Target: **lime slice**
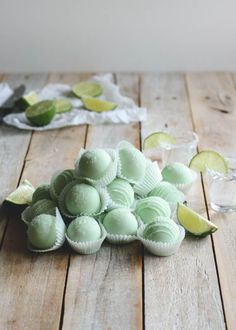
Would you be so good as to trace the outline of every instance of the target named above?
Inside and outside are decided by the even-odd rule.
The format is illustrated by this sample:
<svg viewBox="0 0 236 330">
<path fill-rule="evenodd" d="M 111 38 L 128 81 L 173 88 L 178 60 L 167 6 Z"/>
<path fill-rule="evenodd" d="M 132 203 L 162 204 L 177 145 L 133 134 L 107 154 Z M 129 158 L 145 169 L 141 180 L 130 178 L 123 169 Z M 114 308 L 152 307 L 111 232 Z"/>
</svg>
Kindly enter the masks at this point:
<svg viewBox="0 0 236 330">
<path fill-rule="evenodd" d="M 70 101 L 63 99 L 57 99 L 59 100 L 55 100 L 54 102 L 56 113 L 61 113 L 68 112 L 72 109 L 72 105 Z"/>
<path fill-rule="evenodd" d="M 21 205 L 30 204 L 32 200 L 32 196 L 35 190 L 35 189 L 31 183 L 27 180 L 24 180 L 15 191 L 12 192 L 6 199 L 6 201 L 11 202 L 11 203 Z"/>
<path fill-rule="evenodd" d="M 34 105 L 27 108 L 26 111 L 26 116 L 29 121 L 33 124 L 37 126 L 43 126 L 49 124 L 53 118 L 55 114 L 55 108 L 54 101 L 49 100 L 46 100 L 39 102 Z"/>
<path fill-rule="evenodd" d="M 94 98 L 88 97 L 83 97 L 83 99 L 82 100 L 86 109 L 89 110 L 97 112 L 104 112 L 112 110 L 114 110 L 118 105 L 114 103 L 109 101 L 105 101 Z"/>
<path fill-rule="evenodd" d="M 101 95 L 103 91 L 101 86 L 97 83 L 93 82 L 81 82 L 81 83 L 74 85 L 72 88 L 73 93 L 79 98 L 81 98 L 84 96 L 97 97 Z"/>
<path fill-rule="evenodd" d="M 178 204 L 177 215 L 179 221 L 182 226 L 189 232 L 196 236 L 205 236 L 209 234 L 214 233 L 218 228 L 216 225 L 189 208 L 183 204 Z"/>
<path fill-rule="evenodd" d="M 169 134 L 165 132 L 161 132 L 155 132 L 149 135 L 144 139 L 143 148 L 144 150 L 151 149 L 158 147 L 161 143 L 175 144 L 176 143 L 176 139 L 172 136 Z"/>
<path fill-rule="evenodd" d="M 36 92 L 33 91 L 23 96 L 15 102 L 15 104 L 19 110 L 24 111 L 30 106 L 31 106 L 39 102 L 40 100 Z"/>
<path fill-rule="evenodd" d="M 214 151 L 210 150 L 204 150 L 195 155 L 191 160 L 189 166 L 193 170 L 201 172 L 205 172 L 206 168 L 208 168 L 219 173 L 227 174 L 228 170 L 228 165 L 225 159 L 218 153 Z"/>
</svg>

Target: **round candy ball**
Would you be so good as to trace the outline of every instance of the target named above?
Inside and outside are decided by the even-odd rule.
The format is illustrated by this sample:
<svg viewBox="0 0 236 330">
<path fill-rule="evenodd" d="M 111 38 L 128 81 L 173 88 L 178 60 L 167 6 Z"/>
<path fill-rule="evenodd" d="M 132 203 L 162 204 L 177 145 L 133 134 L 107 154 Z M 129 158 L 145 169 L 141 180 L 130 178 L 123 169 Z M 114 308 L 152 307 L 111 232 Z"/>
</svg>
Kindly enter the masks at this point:
<svg viewBox="0 0 236 330">
<path fill-rule="evenodd" d="M 101 206 L 100 196 L 98 192 L 94 187 L 87 184 L 76 184 L 74 185 L 66 192 L 65 197 L 65 205 L 68 211 L 73 215 L 91 215 L 96 213 L 100 210 Z"/>
<path fill-rule="evenodd" d="M 137 221 L 135 217 L 130 211 L 129 209 L 125 208 L 118 208 L 111 211 L 105 216 L 103 220 L 103 224 L 107 232 L 111 234 L 124 235 L 135 235 L 138 227 L 138 225 Z"/>
<path fill-rule="evenodd" d="M 179 228 L 173 220 L 169 219 L 170 220 L 160 220 L 156 222 L 153 222 L 147 225 L 143 233 L 143 235 L 145 239 L 157 242 L 168 243 L 174 242 L 178 239 L 179 235 Z"/>
<path fill-rule="evenodd" d="M 137 203 L 136 207 L 135 212 L 140 218 L 144 224 L 147 224 L 156 221 L 157 217 L 162 216 L 166 217 L 170 217 L 171 213 L 171 210 L 169 204 L 163 199 L 159 197 L 153 196 L 139 200 Z"/>
<path fill-rule="evenodd" d="M 121 171 L 120 176 L 125 178 L 129 181 L 135 183 L 142 179 L 143 178 L 145 174 L 146 164 L 146 160 L 143 154 L 137 149 L 133 147 L 124 147 L 119 150 L 119 154 L 120 164 Z"/>
<path fill-rule="evenodd" d="M 49 187 L 50 189 L 50 185 L 46 184 L 41 184 L 43 185 L 38 186 L 34 192 L 32 196 L 32 202 L 33 204 L 40 200 L 45 199 L 51 200 L 49 199 L 51 199 L 50 192 Z"/>
<path fill-rule="evenodd" d="M 45 214 L 41 214 L 41 215 L 36 216 L 29 224 L 27 232 L 28 239 L 29 241 L 32 245 L 33 246 L 38 249 L 48 249 L 52 247 L 56 241 L 56 221 L 55 223 L 56 217 L 54 216 Z"/>
<path fill-rule="evenodd" d="M 192 182 L 193 181 L 193 177 L 192 172 L 188 167 L 181 163 L 174 163 L 164 167 L 162 171 L 163 180 L 169 182 L 173 184 L 188 184 Z"/>
<path fill-rule="evenodd" d="M 122 179 L 117 178 L 108 185 L 107 188 L 109 195 L 112 200 L 112 202 L 118 205 L 126 207 L 130 207 L 133 204 L 134 200 L 134 192 L 132 186 L 126 181 Z"/>
<path fill-rule="evenodd" d="M 163 182 L 159 182 L 156 186 L 148 195 L 151 196 L 155 196 L 160 197 L 169 202 L 175 203 L 184 201 L 184 194 L 180 191 L 172 184 L 168 182 L 162 181 Z"/>
<path fill-rule="evenodd" d="M 99 225 L 95 219 L 91 217 L 87 216 L 81 216 L 72 221 L 68 227 L 67 231 L 67 235 L 72 241 L 79 242 L 95 241 L 99 239 L 101 236 L 101 229 Z"/>
<path fill-rule="evenodd" d="M 112 160 L 110 156 L 105 150 L 101 149 L 92 149 L 94 150 L 89 150 L 85 152 L 84 152 L 79 161 L 78 168 L 79 175 L 85 177 L 97 180 L 104 176 L 109 167 L 112 162 Z"/>
</svg>

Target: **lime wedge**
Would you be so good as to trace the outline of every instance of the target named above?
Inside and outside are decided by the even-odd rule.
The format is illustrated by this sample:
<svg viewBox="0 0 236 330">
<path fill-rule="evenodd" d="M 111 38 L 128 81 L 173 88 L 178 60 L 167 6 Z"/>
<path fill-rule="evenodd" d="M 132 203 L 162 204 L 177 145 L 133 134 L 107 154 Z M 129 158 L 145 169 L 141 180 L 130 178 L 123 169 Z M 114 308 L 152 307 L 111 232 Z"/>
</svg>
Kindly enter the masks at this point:
<svg viewBox="0 0 236 330">
<path fill-rule="evenodd" d="M 89 110 L 97 112 L 104 112 L 112 110 L 114 110 L 118 105 L 112 102 L 101 100 L 95 98 L 87 97 L 83 97 L 83 99 L 82 100 L 86 109 Z"/>
<path fill-rule="evenodd" d="M 59 100 L 55 100 L 54 102 L 56 113 L 61 113 L 68 112 L 72 109 L 72 105 L 70 101 L 63 99 L 57 99 Z"/>
<path fill-rule="evenodd" d="M 19 110 L 24 111 L 30 106 L 31 106 L 35 104 L 40 101 L 40 100 L 36 92 L 33 91 L 23 96 L 15 102 L 15 104 Z"/>
<path fill-rule="evenodd" d="M 204 150 L 195 155 L 191 160 L 189 164 L 189 167 L 194 170 L 197 171 L 201 172 L 205 172 L 206 168 L 208 168 L 219 173 L 227 174 L 228 170 L 228 165 L 225 159 L 218 153 L 214 151 L 210 150 Z"/>
<path fill-rule="evenodd" d="M 93 82 L 81 82 L 81 83 L 74 85 L 72 88 L 73 93 L 79 98 L 81 98 L 84 96 L 97 97 L 101 95 L 103 91 L 101 86 L 97 83 Z"/>
<path fill-rule="evenodd" d="M 144 150 L 151 149 L 158 147 L 161 143 L 175 144 L 176 143 L 176 139 L 168 133 L 159 131 L 160 132 L 155 132 L 149 135 L 144 139 L 143 148 Z"/>
<path fill-rule="evenodd" d="M 6 199 L 6 201 L 11 202 L 11 203 L 21 205 L 30 204 L 32 200 L 32 196 L 35 190 L 35 189 L 31 183 L 27 180 L 24 180 L 18 187 L 18 188 L 9 195 Z"/>
<path fill-rule="evenodd" d="M 34 125 L 39 126 L 43 126 L 49 124 L 53 118 L 55 114 L 55 108 L 54 101 L 49 100 L 45 100 L 39 102 L 34 105 L 27 108 L 26 111 L 26 116 L 29 121 Z"/>
<path fill-rule="evenodd" d="M 196 236 L 202 236 L 202 237 L 215 232 L 218 228 L 215 224 L 211 222 L 183 204 L 178 204 L 177 215 L 178 219 L 180 223 L 187 231 Z"/>
</svg>

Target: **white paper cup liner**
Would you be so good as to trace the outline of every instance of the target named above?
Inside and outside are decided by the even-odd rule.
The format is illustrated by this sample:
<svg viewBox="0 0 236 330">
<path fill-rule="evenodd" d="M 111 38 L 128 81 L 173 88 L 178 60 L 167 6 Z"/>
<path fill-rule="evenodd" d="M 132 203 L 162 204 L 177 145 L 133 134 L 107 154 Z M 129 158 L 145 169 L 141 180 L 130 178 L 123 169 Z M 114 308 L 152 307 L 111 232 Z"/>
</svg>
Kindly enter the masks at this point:
<svg viewBox="0 0 236 330">
<path fill-rule="evenodd" d="M 83 242 L 76 242 L 72 240 L 66 235 L 65 234 L 68 243 L 74 251 L 75 251 L 80 254 L 92 254 L 97 252 L 100 248 L 102 244 L 106 237 L 106 232 L 101 224 L 99 223 L 101 230 L 101 232 L 102 234 L 100 239 L 95 241 Z"/>
<path fill-rule="evenodd" d="M 84 150 L 83 148 L 80 153 L 79 158 L 76 162 L 75 167 L 76 165 L 76 173 L 78 178 L 81 179 L 82 179 L 87 182 L 96 187 L 103 186 L 105 186 L 112 182 L 115 178 L 117 174 L 118 159 L 117 155 L 117 151 L 113 149 L 104 149 L 110 156 L 112 160 L 112 162 L 109 167 L 105 175 L 99 179 L 97 180 L 92 179 L 87 177 L 81 176 L 78 170 L 78 167 L 79 161 L 84 152 L 86 152 L 85 148 Z"/>
<path fill-rule="evenodd" d="M 105 189 L 101 187 L 96 187 L 97 190 L 100 196 L 101 203 L 101 207 L 99 211 L 93 214 L 79 213 L 81 214 L 75 215 L 70 214 L 66 207 L 65 202 L 65 196 L 68 191 L 72 186 L 76 184 L 81 183 L 81 181 L 75 180 L 67 185 L 63 190 L 59 198 L 59 208 L 63 215 L 69 219 L 73 219 L 79 216 L 85 215 L 90 216 L 92 217 L 97 216 L 104 212 L 107 208 L 109 203 L 109 196 L 106 190 L 107 189 Z"/>
<path fill-rule="evenodd" d="M 29 224 L 32 220 L 30 213 L 30 207 L 32 206 L 28 206 L 21 214 L 21 219 L 26 225 L 30 225 Z M 55 215 L 56 213 L 56 205 L 55 207 Z M 44 211 L 44 214 L 48 214 L 50 213 L 45 213 Z"/>
<path fill-rule="evenodd" d="M 41 253 L 48 252 L 59 249 L 64 243 L 65 239 L 65 237 L 66 227 L 64 222 L 58 209 L 56 208 L 55 212 L 56 220 L 56 240 L 54 244 L 51 248 L 42 250 L 34 248 L 28 240 L 27 242 L 27 246 L 30 251 L 35 252 Z"/>
<path fill-rule="evenodd" d="M 147 161 L 147 163 L 145 175 L 142 181 L 139 182 L 133 186 L 134 192 L 138 195 L 142 197 L 146 197 L 150 191 L 154 189 L 157 184 L 162 180 L 162 175 L 157 162 L 156 161 L 154 162 Z"/>
<path fill-rule="evenodd" d="M 197 177 L 197 173 L 195 171 L 191 170 L 192 172 L 192 181 L 190 183 L 186 184 L 174 184 L 172 183 L 177 189 L 181 191 L 185 194 L 187 194 L 191 188 L 193 184 L 196 181 Z"/>
<path fill-rule="evenodd" d="M 138 239 L 139 239 L 147 250 L 154 255 L 159 256 L 163 256 L 163 257 L 172 255 L 176 253 L 180 246 L 185 236 L 185 231 L 183 227 L 179 226 L 180 233 L 178 238 L 175 242 L 171 243 L 167 243 L 157 242 L 149 240 L 143 238 L 143 232 L 145 228 L 146 227 L 140 227 L 137 232 Z"/>
<path fill-rule="evenodd" d="M 50 189 L 50 194 L 52 199 L 56 202 L 58 202 L 60 194 L 57 193 L 54 187 L 54 180 L 57 176 L 63 172 L 63 170 L 62 170 L 55 172 L 53 175 L 52 180 L 51 178 Z M 70 182 L 71 182 L 75 180 L 75 176 L 73 179 L 72 177 Z M 75 170 L 74 172 L 74 177 L 75 175 Z M 69 170 L 73 171 L 72 169 Z M 67 185 L 69 183 L 68 181 Z"/>
</svg>

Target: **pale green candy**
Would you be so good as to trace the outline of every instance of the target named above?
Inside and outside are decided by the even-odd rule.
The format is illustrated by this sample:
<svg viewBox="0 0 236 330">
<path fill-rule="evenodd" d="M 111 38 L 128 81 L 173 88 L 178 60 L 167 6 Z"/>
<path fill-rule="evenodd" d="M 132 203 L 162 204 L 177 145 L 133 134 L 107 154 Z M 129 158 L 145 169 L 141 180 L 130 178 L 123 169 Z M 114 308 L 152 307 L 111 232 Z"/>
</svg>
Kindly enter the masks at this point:
<svg viewBox="0 0 236 330">
<path fill-rule="evenodd" d="M 133 147 L 124 147 L 119 150 L 119 154 L 121 171 L 120 176 L 125 178 L 129 181 L 134 183 L 137 182 L 143 178 L 145 174 L 146 166 L 146 160 L 143 154 L 137 149 Z"/>
<path fill-rule="evenodd" d="M 160 220 L 160 221 L 149 223 L 146 227 L 143 233 L 143 237 L 148 240 L 164 243 L 170 243 L 174 242 L 178 239 L 179 235 L 179 228 L 176 223 L 172 220 L 166 221 L 168 220 Z"/>
<path fill-rule="evenodd" d="M 56 217 L 51 215 L 43 214 L 37 216 L 30 222 L 28 227 L 27 234 L 29 241 L 35 248 L 42 249 L 48 249 L 52 247 L 56 241 Z"/>
<path fill-rule="evenodd" d="M 98 192 L 94 187 L 87 184 L 81 183 L 83 184 L 77 184 L 73 185 L 65 195 L 65 205 L 68 211 L 73 215 L 91 215 L 96 213 L 100 210 L 101 206 L 101 202 L 99 193 Z"/>
<path fill-rule="evenodd" d="M 126 207 L 130 207 L 133 204 L 134 200 L 134 192 L 132 186 L 126 181 L 122 179 L 117 178 L 107 186 L 107 189 L 110 197 L 115 204 Z"/>
<path fill-rule="evenodd" d="M 171 183 L 162 181 L 163 182 L 158 183 L 154 189 L 149 193 L 149 196 L 155 196 L 160 197 L 167 201 L 168 202 L 176 203 L 181 202 L 181 204 L 184 200 L 184 194 L 180 191 L 172 184 Z"/>
<path fill-rule="evenodd" d="M 51 180 L 50 189 L 50 193 L 53 199 L 56 200 L 58 199 L 60 194 L 66 185 L 74 180 L 75 176 L 74 170 L 70 169 L 66 169 L 66 170 L 61 171 L 58 173 L 54 174 Z"/>
<path fill-rule="evenodd" d="M 118 208 L 111 211 L 105 216 L 103 220 L 103 224 L 107 232 L 111 234 L 118 235 L 135 235 L 138 227 L 138 225 L 137 221 L 135 217 L 130 211 L 129 209 L 125 208 Z"/>
<path fill-rule="evenodd" d="M 42 199 L 33 204 L 27 209 L 26 216 L 28 222 L 32 221 L 35 217 L 42 214 L 55 215 L 55 211 L 56 205 L 52 200 L 44 199 Z"/>
<path fill-rule="evenodd" d="M 164 167 L 162 171 L 163 180 L 174 184 L 188 184 L 192 182 L 193 181 L 193 177 L 192 172 L 188 167 L 181 163 L 174 163 Z"/>
<path fill-rule="evenodd" d="M 105 150 L 101 149 L 92 149 L 94 150 L 89 150 L 83 153 L 83 154 L 80 159 L 78 166 L 78 171 L 80 176 L 85 177 L 96 180 L 99 179 L 105 175 L 108 169 L 112 162 L 112 160 L 110 156 Z"/>
<path fill-rule="evenodd" d="M 81 216 L 72 221 L 68 227 L 67 231 L 67 235 L 72 241 L 79 242 L 95 241 L 101 238 L 101 229 L 99 225 L 95 219 L 91 217 L 87 216 Z"/>
<path fill-rule="evenodd" d="M 51 197 L 50 192 L 49 190 L 50 186 L 51 185 L 45 184 L 38 186 L 34 192 L 32 198 L 32 202 L 33 204 L 40 200 L 45 199 L 49 199 L 50 201 Z"/>
<path fill-rule="evenodd" d="M 171 210 L 169 204 L 163 199 L 159 197 L 153 196 L 149 197 L 147 197 L 138 201 L 136 207 L 135 212 L 140 218 L 144 224 L 147 224 L 156 221 L 157 217 L 162 216 L 166 217 L 170 217 L 171 213 Z"/>
</svg>

